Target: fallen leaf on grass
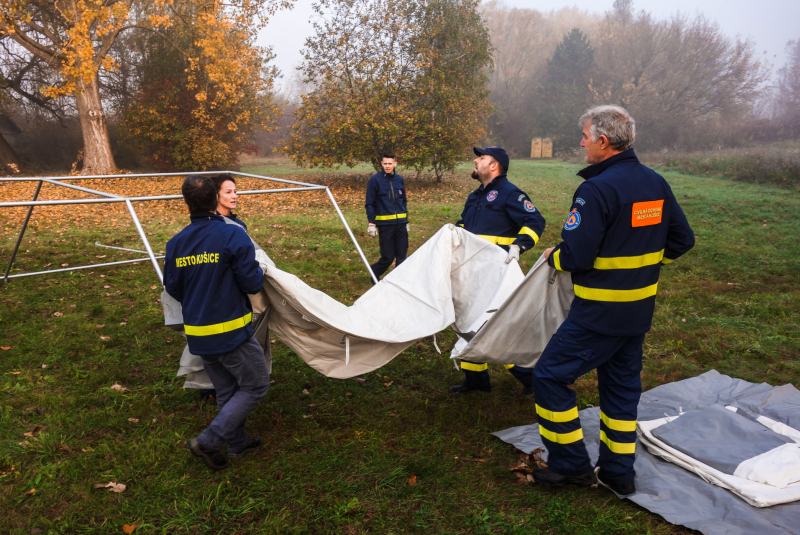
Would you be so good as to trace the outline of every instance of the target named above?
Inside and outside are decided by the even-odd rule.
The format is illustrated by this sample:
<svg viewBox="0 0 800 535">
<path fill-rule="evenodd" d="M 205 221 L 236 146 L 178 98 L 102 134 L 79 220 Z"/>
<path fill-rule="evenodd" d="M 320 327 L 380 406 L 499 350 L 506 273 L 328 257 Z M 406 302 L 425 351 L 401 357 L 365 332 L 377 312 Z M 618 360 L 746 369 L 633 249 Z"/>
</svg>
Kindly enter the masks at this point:
<svg viewBox="0 0 800 535">
<path fill-rule="evenodd" d="M 93 489 L 107 488 L 111 492 L 120 493 L 124 492 L 127 488 L 125 484 L 119 484 L 113 481 L 108 483 L 99 483 L 93 484 Z"/>
<path fill-rule="evenodd" d="M 16 372 L 7 372 L 7 374 L 18 375 L 22 373 L 18 371 Z"/>
<path fill-rule="evenodd" d="M 104 285 L 103 288 L 105 289 L 109 289 L 110 287 L 110 285 Z"/>
<path fill-rule="evenodd" d="M 110 387 L 113 391 L 114 390 L 121 392 L 127 390 L 127 388 L 122 386 L 119 384 L 115 384 Z"/>
<path fill-rule="evenodd" d="M 36 489 L 34 488 L 33 488 L 28 491 L 24 492 L 25 495 L 34 495 L 36 493 Z"/>
<path fill-rule="evenodd" d="M 349 392 L 348 391 L 345 395 L 347 396 L 345 397 L 352 397 L 353 394 Z"/>
<path fill-rule="evenodd" d="M 305 419 L 307 418 L 311 418 L 313 416 L 311 415 L 305 415 L 301 416 Z"/>
<path fill-rule="evenodd" d="M 65 263 L 61 264 L 61 267 L 68 267 L 69 265 L 69 263 Z"/>
<path fill-rule="evenodd" d="M 120 326 L 124 326 L 127 325 L 127 322 L 120 322 L 119 324 Z"/>
<path fill-rule="evenodd" d="M 43 363 L 41 366 L 42 369 L 44 369 L 48 367 L 47 364 Z"/>
<path fill-rule="evenodd" d="M 99 324 L 94 327 L 97 329 L 99 329 L 105 327 L 105 324 Z"/>
<path fill-rule="evenodd" d="M 111 340 L 111 337 L 109 336 L 100 336 L 100 339 L 103 341 L 107 341 Z"/>
<path fill-rule="evenodd" d="M 64 313 L 56 311 L 58 312 L 54 312 L 53 316 L 60 317 L 64 315 L 62 314 Z"/>
<path fill-rule="evenodd" d="M 149 289 L 153 290 L 157 289 L 157 286 L 151 286 L 151 288 Z"/>
<path fill-rule="evenodd" d="M 134 423 L 138 423 L 139 421 L 139 419 L 137 418 L 128 418 L 128 421 Z"/>
<path fill-rule="evenodd" d="M 361 385 L 361 386 L 365 386 L 367 382 L 368 381 L 364 378 L 357 377 L 353 379 Z"/>
<path fill-rule="evenodd" d="M 10 346 L 0 346 L 0 349 L 4 350 L 2 351 L 7 351 L 13 348 Z"/>
<path fill-rule="evenodd" d="M 307 389 L 303 389 L 301 392 L 301 394 L 305 395 L 309 395 L 310 393 Z"/>
<path fill-rule="evenodd" d="M 19 446 L 24 447 L 28 446 L 29 444 L 30 443 L 26 440 L 24 440 L 22 441 L 17 443 Z"/>
<path fill-rule="evenodd" d="M 122 528 L 123 532 L 127 534 L 133 533 L 134 531 L 138 526 L 138 524 L 134 524 L 130 525 L 128 524 L 124 524 Z"/>
<path fill-rule="evenodd" d="M 33 437 L 38 436 L 41 432 L 41 431 L 45 429 L 45 426 L 34 426 L 32 430 L 24 433 L 24 436 Z"/>
<path fill-rule="evenodd" d="M 384 383 L 384 386 L 387 387 L 391 386 L 393 383 L 393 381 L 391 381 L 387 383 Z"/>
<path fill-rule="evenodd" d="M 417 479 L 418 478 L 414 475 L 410 475 L 407 482 L 408 485 L 412 486 L 416 485 Z"/>
<path fill-rule="evenodd" d="M 99 259 L 101 258 L 105 258 L 107 255 L 99 255 L 95 257 Z"/>
<path fill-rule="evenodd" d="M 487 462 L 485 459 L 481 458 L 461 457 L 456 457 L 457 460 L 475 462 L 479 462 L 483 463 Z"/>
</svg>

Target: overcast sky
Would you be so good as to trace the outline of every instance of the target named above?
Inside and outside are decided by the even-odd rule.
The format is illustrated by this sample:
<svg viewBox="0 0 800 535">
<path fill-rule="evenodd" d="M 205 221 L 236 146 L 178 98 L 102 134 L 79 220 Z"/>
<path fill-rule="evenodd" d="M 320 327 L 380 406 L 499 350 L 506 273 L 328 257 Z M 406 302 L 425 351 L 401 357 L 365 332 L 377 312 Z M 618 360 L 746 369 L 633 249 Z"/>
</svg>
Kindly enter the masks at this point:
<svg viewBox="0 0 800 535">
<path fill-rule="evenodd" d="M 767 63 L 773 64 L 777 68 L 783 66 L 786 59 L 785 46 L 788 41 L 800 39 L 800 0 L 662 0 L 634 0 L 634 9 L 647 11 L 663 19 L 677 12 L 692 15 L 702 13 L 709 18 L 717 21 L 725 32 L 732 37 L 738 36 L 751 38 L 755 43 L 758 54 Z M 292 75 L 294 69 L 303 60 L 300 51 L 304 45 L 305 39 L 313 33 L 309 19 L 314 15 L 311 8 L 312 0 L 297 0 L 294 9 L 277 13 L 259 35 L 259 45 L 271 45 L 277 57 L 273 62 L 282 72 L 284 77 L 277 85 L 283 85 Z M 506 5 L 547 11 L 576 6 L 584 11 L 601 13 L 611 10 L 614 0 L 505 0 Z"/>
</svg>

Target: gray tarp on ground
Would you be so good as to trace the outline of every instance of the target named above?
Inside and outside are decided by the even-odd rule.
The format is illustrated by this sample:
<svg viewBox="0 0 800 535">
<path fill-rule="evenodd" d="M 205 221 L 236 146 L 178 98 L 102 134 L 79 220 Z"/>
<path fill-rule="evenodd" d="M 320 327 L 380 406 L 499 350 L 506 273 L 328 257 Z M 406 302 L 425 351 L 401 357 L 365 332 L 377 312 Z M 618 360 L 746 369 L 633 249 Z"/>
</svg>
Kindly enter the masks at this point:
<svg viewBox="0 0 800 535">
<path fill-rule="evenodd" d="M 478 332 L 463 351 L 473 361 L 532 366 L 541 350 L 566 316 L 573 295 L 570 276 L 550 268 L 541 258 L 525 277 L 517 262 L 505 263 L 507 253 L 492 243 L 453 225 L 445 225 L 406 260 L 350 306 L 342 304 L 293 275 L 272 266 L 267 271 L 262 292 L 251 297 L 255 319 L 263 310 L 271 332 L 276 335 L 310 366 L 328 377 L 345 378 L 357 376 L 381 367 L 411 344 L 451 326 L 459 332 Z M 179 375 L 187 375 L 186 387 L 211 387 L 202 369 L 202 361 L 186 349 L 182 358 Z M 162 298 L 166 325 L 182 330 L 181 306 L 164 292 Z M 503 349 L 493 353 L 486 350 L 487 341 Z M 258 254 L 267 255 L 256 244 Z M 494 321 L 495 312 L 503 321 Z"/>
<path fill-rule="evenodd" d="M 670 522 L 710 534 L 731 534 L 736 535 L 800 534 L 800 503 L 795 502 L 763 508 L 753 507 L 728 490 L 708 483 L 695 474 L 653 455 L 637 444 L 635 468 L 637 493 L 626 497 L 648 510 L 660 515 Z M 786 387 L 773 387 L 767 384 L 755 384 L 722 375 L 712 370 L 697 377 L 659 386 L 643 394 L 639 406 L 639 421 L 646 421 L 721 404 L 746 409 L 756 414 L 764 414 L 787 425 L 796 424 L 800 416 L 795 401 L 785 396 Z M 537 424 L 509 428 L 492 434 L 528 453 L 543 447 Z M 595 463 L 599 452 L 599 408 L 588 408 L 579 412 L 589 455 Z"/>
</svg>

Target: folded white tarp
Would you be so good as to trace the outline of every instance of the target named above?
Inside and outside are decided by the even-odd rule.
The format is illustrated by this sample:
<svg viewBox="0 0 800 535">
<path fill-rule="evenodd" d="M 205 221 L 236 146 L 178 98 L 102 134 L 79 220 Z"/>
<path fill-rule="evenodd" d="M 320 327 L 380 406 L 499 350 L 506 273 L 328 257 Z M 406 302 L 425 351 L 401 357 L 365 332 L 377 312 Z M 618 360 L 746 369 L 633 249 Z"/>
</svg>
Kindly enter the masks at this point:
<svg viewBox="0 0 800 535">
<path fill-rule="evenodd" d="M 695 473 L 708 482 L 730 490 L 755 507 L 765 507 L 800 500 L 800 430 L 763 415 L 761 411 L 769 408 L 769 404 L 761 405 L 757 414 L 731 405 L 716 404 L 706 408 L 687 411 L 675 416 L 639 422 L 637 432 L 640 441 L 654 454 Z M 785 414 L 786 419 L 800 412 L 800 393 L 792 385 L 784 385 L 785 397 L 794 400 L 790 413 Z"/>
<path fill-rule="evenodd" d="M 566 316 L 572 293 L 570 275 L 556 272 L 540 259 L 526 278 L 516 262 L 505 264 L 506 253 L 494 244 L 452 225 L 446 225 L 405 261 L 350 306 L 342 304 L 293 275 L 274 267 L 267 269 L 262 293 L 251 297 L 255 314 L 265 314 L 269 329 L 309 365 L 326 376 L 336 378 L 354 377 L 381 367 L 413 343 L 451 326 L 472 341 L 458 347 L 452 356 L 479 362 L 532 365 L 549 339 Z M 187 387 L 210 386 L 202 383 L 202 361 L 185 350 L 178 375 L 187 374 Z M 166 325 L 181 327 L 180 305 L 163 292 Z"/>
</svg>

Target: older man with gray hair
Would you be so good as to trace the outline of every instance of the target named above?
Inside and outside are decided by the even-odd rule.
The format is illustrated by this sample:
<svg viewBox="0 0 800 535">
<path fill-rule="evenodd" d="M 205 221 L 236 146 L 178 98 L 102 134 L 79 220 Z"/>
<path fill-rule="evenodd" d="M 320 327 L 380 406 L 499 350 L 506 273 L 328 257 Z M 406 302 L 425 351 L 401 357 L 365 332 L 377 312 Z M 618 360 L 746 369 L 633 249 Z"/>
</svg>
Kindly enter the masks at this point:
<svg viewBox="0 0 800 535">
<path fill-rule="evenodd" d="M 602 484 L 622 496 L 635 492 L 634 468 L 637 408 L 641 392 L 642 347 L 645 334 L 651 327 L 661 266 L 675 260 L 694 246 L 694 235 L 667 182 L 659 175 L 639 162 L 632 148 L 635 135 L 635 122 L 625 109 L 617 106 L 598 106 L 587 111 L 580 119 L 585 160 L 590 165 L 577 174 L 585 180 L 577 189 L 561 234 L 562 243 L 544 251 L 549 265 L 557 270 L 571 273 L 575 294 L 568 317 L 553 336 L 533 371 L 533 382 L 540 433 L 548 452 L 548 467 L 532 473 L 536 482 L 551 486 Z M 570 387 L 579 377 L 597 368 L 600 408 L 600 453 L 596 467 L 592 467 L 584 443 L 574 391 Z"/>
</svg>

